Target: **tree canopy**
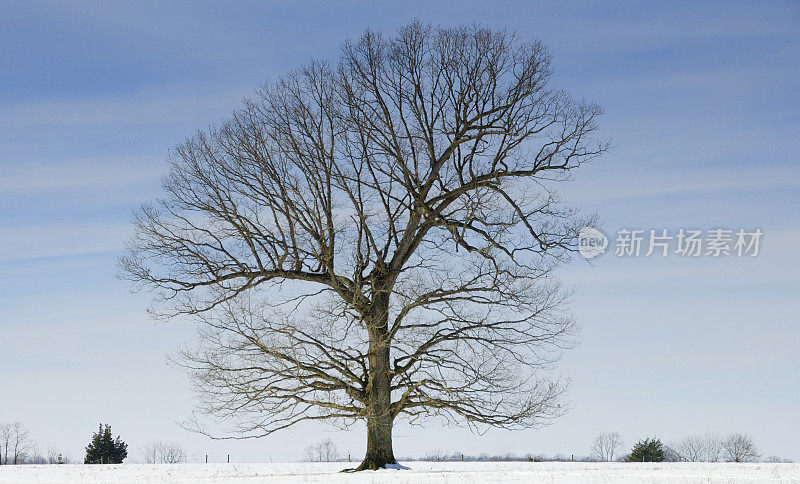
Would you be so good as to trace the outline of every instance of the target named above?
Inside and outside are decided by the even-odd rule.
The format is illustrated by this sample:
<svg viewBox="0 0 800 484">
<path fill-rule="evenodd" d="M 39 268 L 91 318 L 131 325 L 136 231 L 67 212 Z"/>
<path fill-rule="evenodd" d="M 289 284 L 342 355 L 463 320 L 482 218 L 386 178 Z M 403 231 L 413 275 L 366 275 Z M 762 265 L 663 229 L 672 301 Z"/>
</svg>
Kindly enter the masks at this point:
<svg viewBox="0 0 800 484">
<path fill-rule="evenodd" d="M 549 371 L 563 350 L 572 345 L 575 326 L 566 309 L 567 296 L 552 273 L 574 250 L 578 230 L 587 221 L 561 202 L 554 188 L 576 168 L 606 151 L 607 143 L 593 139 L 600 107 L 576 100 L 551 85 L 550 54 L 541 42 L 522 42 L 513 33 L 476 26 L 441 29 L 416 22 L 400 28 L 394 37 L 368 30 L 359 40 L 344 42 L 338 62 L 315 61 L 262 88 L 220 125 L 197 133 L 172 150 L 164 198 L 144 206 L 135 214 L 135 234 L 120 264 L 124 275 L 157 291 L 154 313 L 165 317 L 186 314 L 198 317 L 203 344 L 181 354 L 194 377 L 203 414 L 239 424 L 227 438 L 261 437 L 304 420 L 325 420 L 346 426 L 358 421 L 367 422 L 367 456 L 361 468 L 375 468 L 394 461 L 390 435 L 394 419 L 402 415 L 414 424 L 432 417 L 458 423 L 513 428 L 537 426 L 564 412 L 560 397 L 567 383 Z M 213 434 L 198 421 L 194 429 Z"/>
</svg>

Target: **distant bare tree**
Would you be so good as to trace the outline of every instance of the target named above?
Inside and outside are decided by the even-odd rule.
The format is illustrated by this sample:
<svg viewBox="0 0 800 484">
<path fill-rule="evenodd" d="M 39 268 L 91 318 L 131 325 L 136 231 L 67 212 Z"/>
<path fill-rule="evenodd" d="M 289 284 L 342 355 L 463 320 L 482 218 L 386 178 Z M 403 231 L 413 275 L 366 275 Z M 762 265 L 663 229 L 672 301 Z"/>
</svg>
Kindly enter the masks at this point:
<svg viewBox="0 0 800 484">
<path fill-rule="evenodd" d="M 325 439 L 325 440 L 313 445 L 308 446 L 305 451 L 305 460 L 311 462 L 332 462 L 340 460 L 340 456 L 337 448 L 331 439 Z"/>
<path fill-rule="evenodd" d="M 313 63 L 260 90 L 219 127 L 196 134 L 171 152 L 171 172 L 164 180 L 165 198 L 142 207 L 135 216 L 135 234 L 119 266 L 128 278 L 156 289 L 155 312 L 163 316 L 195 315 L 201 323 L 201 348 L 181 354 L 199 390 L 201 413 L 236 425 L 224 438 L 257 438 L 306 420 L 324 420 L 347 426 L 364 420 L 367 434 L 366 456 L 358 469 L 377 469 L 394 462 L 391 428 L 401 414 L 414 424 L 430 417 L 469 425 L 520 428 L 539 426 L 564 413 L 560 401 L 566 382 L 555 377 L 551 366 L 572 343 L 575 325 L 566 310 L 567 296 L 554 278 L 554 270 L 576 250 L 578 230 L 588 222 L 560 202 L 555 188 L 580 166 L 608 150 L 608 144 L 593 139 L 600 107 L 573 99 L 551 85 L 550 54 L 540 42 L 521 42 L 512 33 L 479 27 L 439 28 L 412 22 L 392 37 L 368 30 L 357 42 L 345 42 L 338 64 Z M 189 427 L 213 437 L 222 436 L 195 421 Z"/>
<path fill-rule="evenodd" d="M 40 465 L 47 464 L 48 460 L 38 452 L 38 449 L 34 448 L 28 451 L 26 455 L 21 458 L 19 464 L 31 464 Z"/>
<path fill-rule="evenodd" d="M 27 428 L 20 421 L 8 424 L 0 424 L 0 464 L 9 465 L 9 464 L 16 465 L 24 463 L 28 457 L 34 457 L 36 446 L 35 442 L 33 441 Z"/>
<path fill-rule="evenodd" d="M 427 461 L 440 462 L 447 460 L 447 454 L 444 450 L 440 449 L 432 449 L 434 450 L 429 450 L 424 454 L 423 460 Z"/>
<path fill-rule="evenodd" d="M 48 464 L 71 464 L 71 458 L 65 455 L 57 449 L 50 447 L 47 452 L 47 457 L 46 459 Z"/>
<path fill-rule="evenodd" d="M 144 446 L 142 453 L 145 459 L 146 463 L 161 464 L 166 464 L 183 463 L 187 461 L 186 453 L 181 445 L 176 442 L 167 442 L 159 440 L 148 443 Z"/>
<path fill-rule="evenodd" d="M 716 433 L 709 432 L 704 437 L 705 456 L 704 457 L 704 462 L 717 462 L 721 459 L 722 451 L 722 438 Z"/>
<path fill-rule="evenodd" d="M 752 439 L 749 435 L 740 433 L 732 433 L 722 443 L 722 448 L 724 451 L 726 459 L 730 462 L 756 462 L 760 455 Z"/>
<path fill-rule="evenodd" d="M 722 450 L 722 440 L 717 434 L 711 433 L 703 435 L 697 435 L 687 436 L 671 446 L 675 451 L 681 461 L 694 462 L 719 462 Z"/>
<path fill-rule="evenodd" d="M 772 463 L 793 463 L 792 459 L 784 458 L 779 456 L 773 455 L 766 457 L 765 462 Z"/>
<path fill-rule="evenodd" d="M 592 456 L 601 461 L 611 462 L 619 453 L 623 445 L 623 442 L 618 432 L 603 432 L 596 437 L 591 448 L 591 452 Z"/>
<path fill-rule="evenodd" d="M 14 464 L 18 464 L 28 456 L 35 454 L 36 444 L 32 439 L 29 430 L 19 422 L 15 422 L 13 425 L 14 435 L 13 446 Z"/>
<path fill-rule="evenodd" d="M 671 446 L 677 454 L 680 461 L 693 462 L 719 462 L 722 450 L 722 439 L 716 433 L 708 433 L 704 435 L 695 435 L 687 436 Z"/>
<path fill-rule="evenodd" d="M 47 464 L 58 464 L 62 462 L 58 462 L 64 459 L 60 451 L 52 447 L 47 449 Z"/>
<path fill-rule="evenodd" d="M 10 424 L 4 424 L 0 423 L 0 465 L 6 465 L 8 461 L 9 448 L 12 440 L 12 433 Z"/>
<path fill-rule="evenodd" d="M 681 457 L 675 449 L 671 445 L 663 444 L 663 462 L 678 462 L 682 461 Z"/>
</svg>

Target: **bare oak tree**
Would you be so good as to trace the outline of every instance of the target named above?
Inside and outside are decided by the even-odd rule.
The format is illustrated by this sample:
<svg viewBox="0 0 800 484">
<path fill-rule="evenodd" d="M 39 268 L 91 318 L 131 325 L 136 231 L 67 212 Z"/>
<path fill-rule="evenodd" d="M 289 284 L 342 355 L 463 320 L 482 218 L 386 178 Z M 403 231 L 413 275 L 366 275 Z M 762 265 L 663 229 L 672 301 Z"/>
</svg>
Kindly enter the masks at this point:
<svg viewBox="0 0 800 484">
<path fill-rule="evenodd" d="M 162 316 L 195 315 L 201 322 L 202 347 L 181 354 L 195 379 L 201 413 L 240 424 L 226 437 L 198 424 L 196 429 L 218 437 L 243 438 L 263 436 L 305 420 L 326 420 L 345 426 L 366 421 L 367 453 L 358 469 L 375 469 L 395 462 L 392 446 L 392 424 L 401 414 L 415 424 L 430 416 L 476 425 L 512 428 L 537 426 L 564 412 L 559 400 L 566 382 L 552 377 L 551 366 L 571 343 L 575 323 L 565 314 L 566 297 L 552 273 L 574 251 L 577 231 L 585 222 L 560 202 L 553 188 L 577 167 L 604 152 L 608 144 L 592 139 L 600 107 L 575 100 L 550 86 L 550 55 L 540 42 L 521 42 L 511 34 L 475 26 L 447 29 L 411 23 L 391 38 L 368 30 L 359 41 L 344 43 L 338 63 L 315 62 L 261 89 L 220 126 L 198 133 L 172 150 L 163 199 L 143 206 L 135 216 L 135 234 L 120 262 L 123 274 L 156 290 L 155 312 Z"/>
<path fill-rule="evenodd" d="M 592 456 L 601 461 L 610 462 L 614 460 L 615 456 L 618 456 L 623 444 L 623 442 L 618 432 L 602 432 L 595 439 L 592 446 L 591 451 Z"/>
</svg>

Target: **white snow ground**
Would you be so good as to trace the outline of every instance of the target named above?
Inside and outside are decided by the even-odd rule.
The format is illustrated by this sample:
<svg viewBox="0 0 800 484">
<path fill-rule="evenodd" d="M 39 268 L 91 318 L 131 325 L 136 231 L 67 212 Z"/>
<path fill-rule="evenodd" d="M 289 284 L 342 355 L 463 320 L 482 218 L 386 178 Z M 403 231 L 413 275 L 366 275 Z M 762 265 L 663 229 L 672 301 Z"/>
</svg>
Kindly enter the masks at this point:
<svg viewBox="0 0 800 484">
<path fill-rule="evenodd" d="M 800 483 L 800 464 L 770 464 L 764 463 L 744 464 L 722 463 L 538 463 L 516 462 L 408 462 L 409 470 L 391 470 L 369 471 L 351 474 L 338 472 L 348 463 L 193 464 L 161 465 L 137 464 L 109 465 L 46 465 L 0 466 L 0 483 L 58 483 L 62 482 L 143 483 L 188 482 L 197 483 L 304 482 L 333 483 L 522 483 L 714 483 Z"/>
</svg>

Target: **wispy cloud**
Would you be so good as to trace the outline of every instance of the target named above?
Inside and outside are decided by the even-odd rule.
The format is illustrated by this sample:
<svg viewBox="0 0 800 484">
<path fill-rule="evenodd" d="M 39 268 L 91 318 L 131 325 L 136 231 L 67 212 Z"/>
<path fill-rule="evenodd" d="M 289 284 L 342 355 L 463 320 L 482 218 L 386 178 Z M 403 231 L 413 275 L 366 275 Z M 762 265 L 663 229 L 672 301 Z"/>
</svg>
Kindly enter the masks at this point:
<svg viewBox="0 0 800 484">
<path fill-rule="evenodd" d="M 167 169 L 161 156 L 136 157 L 82 158 L 49 163 L 41 162 L 33 162 L 0 166 L 0 191 L 4 194 L 24 194 L 29 195 L 34 191 L 61 189 L 100 188 L 135 185 L 145 183 L 154 185 Z"/>
<path fill-rule="evenodd" d="M 102 127 L 138 124 L 163 124 L 193 121 L 197 123 L 215 121 L 238 105 L 242 98 L 251 95 L 256 86 L 238 88 L 229 86 L 188 86 L 172 85 L 166 87 L 145 89 L 135 93 L 77 99 L 56 102 L 13 104 L 0 106 L 0 128 L 4 136 L 17 135 L 25 129 L 36 127 Z"/>
<path fill-rule="evenodd" d="M 607 6 L 598 7 L 602 12 L 601 16 L 585 5 L 575 8 L 584 14 L 578 19 L 571 18 L 571 31 L 589 32 L 596 41 L 591 43 L 582 42 L 582 36 L 568 36 L 562 40 L 565 45 L 570 46 L 580 55 L 612 52 L 616 54 L 644 51 L 676 46 L 685 46 L 717 40 L 752 39 L 797 34 L 796 17 L 785 16 L 777 20 L 766 7 L 759 15 L 751 8 L 743 9 L 731 4 L 725 9 L 718 5 L 694 3 L 679 11 L 664 4 L 660 8 L 654 5 L 628 4 L 622 2 L 617 4 L 620 11 L 626 11 L 624 15 L 615 15 L 607 10 Z M 636 15 L 645 9 L 652 15 Z M 708 21 L 710 14 L 715 17 L 713 22 Z M 557 11 L 553 14 L 558 17 L 564 14 Z M 555 31 L 553 37 L 560 37 Z"/>
<path fill-rule="evenodd" d="M 571 202 L 577 203 L 612 200 L 620 200 L 653 198 L 675 195 L 721 193 L 726 192 L 750 192 L 762 190 L 777 190 L 791 188 L 800 188 L 800 166 L 767 166 L 740 167 L 734 170 L 725 170 L 718 167 L 683 167 L 679 170 L 667 168 L 629 174 L 623 177 L 619 176 L 621 170 L 615 170 L 608 174 L 604 173 L 601 168 L 595 167 L 593 171 L 579 174 L 575 184 L 564 188 L 563 191 Z"/>
<path fill-rule="evenodd" d="M 130 232 L 130 226 L 126 223 L 97 223 L 93 224 L 64 224 L 0 227 L 0 262 L 52 257 L 61 257 L 112 251 L 122 249 L 125 238 Z"/>
</svg>

